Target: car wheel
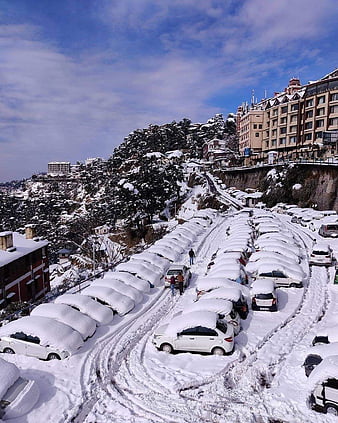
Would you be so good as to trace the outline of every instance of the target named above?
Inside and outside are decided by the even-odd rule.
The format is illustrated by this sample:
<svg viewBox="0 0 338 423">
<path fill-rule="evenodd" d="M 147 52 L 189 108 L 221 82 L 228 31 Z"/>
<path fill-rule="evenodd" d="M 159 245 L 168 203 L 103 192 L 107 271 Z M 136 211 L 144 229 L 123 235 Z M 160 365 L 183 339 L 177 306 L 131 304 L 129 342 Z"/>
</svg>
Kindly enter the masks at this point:
<svg viewBox="0 0 338 423">
<path fill-rule="evenodd" d="M 161 348 L 160 349 L 165 352 L 168 353 L 172 353 L 173 351 L 173 347 L 169 344 L 166 343 L 166 344 L 161 345 Z"/>
<path fill-rule="evenodd" d="M 59 360 L 61 359 L 59 355 L 55 353 L 50 353 L 47 358 L 48 361 L 53 360 Z"/>
<path fill-rule="evenodd" d="M 213 347 L 212 354 L 214 355 L 218 355 L 222 356 L 225 355 L 225 351 L 221 348 L 219 347 L 215 347 L 214 349 Z"/>
<path fill-rule="evenodd" d="M 3 352 L 9 354 L 15 354 L 15 351 L 13 349 L 9 348 L 4 348 Z"/>
<path fill-rule="evenodd" d="M 325 407 L 326 414 L 335 415 L 333 416 L 338 416 L 338 410 L 335 406 L 331 405 L 329 405 Z"/>
</svg>

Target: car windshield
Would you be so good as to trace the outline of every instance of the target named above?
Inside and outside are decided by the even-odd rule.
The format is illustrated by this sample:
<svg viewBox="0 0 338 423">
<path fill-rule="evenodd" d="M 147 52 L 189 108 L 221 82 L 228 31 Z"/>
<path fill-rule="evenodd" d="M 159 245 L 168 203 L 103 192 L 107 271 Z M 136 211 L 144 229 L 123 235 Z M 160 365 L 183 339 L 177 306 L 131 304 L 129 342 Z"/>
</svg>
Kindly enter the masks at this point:
<svg viewBox="0 0 338 423">
<path fill-rule="evenodd" d="M 178 274 L 180 270 L 176 269 L 170 269 L 172 270 L 168 270 L 167 275 L 176 275 Z"/>
<path fill-rule="evenodd" d="M 327 255 L 330 253 L 327 251 L 319 250 L 315 250 L 311 253 L 314 255 Z"/>
</svg>

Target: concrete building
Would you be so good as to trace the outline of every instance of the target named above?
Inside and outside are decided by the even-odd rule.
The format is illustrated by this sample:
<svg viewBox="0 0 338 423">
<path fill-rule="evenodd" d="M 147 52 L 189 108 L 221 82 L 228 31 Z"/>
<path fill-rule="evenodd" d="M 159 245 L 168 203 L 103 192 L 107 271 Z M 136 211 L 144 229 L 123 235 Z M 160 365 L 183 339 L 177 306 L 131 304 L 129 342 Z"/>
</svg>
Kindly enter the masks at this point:
<svg viewBox="0 0 338 423">
<path fill-rule="evenodd" d="M 303 151 L 309 158 L 324 155 L 337 154 L 338 126 L 338 70 L 335 70 L 317 81 L 311 82 L 302 86 L 298 78 L 292 78 L 283 92 L 275 93 L 273 97 L 263 100 L 256 104 L 243 105 L 238 108 L 237 119 L 237 127 L 240 151 L 243 155 L 249 149 L 254 153 L 259 153 L 261 157 L 266 156 L 269 151 L 276 151 L 285 158 L 290 158 L 296 154 L 299 155 Z"/>
<path fill-rule="evenodd" d="M 20 302 L 34 300 L 41 298 L 50 290 L 49 275 L 49 266 L 47 254 L 48 242 L 39 238 L 35 237 L 35 230 L 34 226 L 27 225 L 25 228 L 25 236 L 18 233 L 9 231 L 0 233 L 0 307 L 6 306 L 9 302 L 14 301 Z"/>
<path fill-rule="evenodd" d="M 48 174 L 51 175 L 62 175 L 69 174 L 71 171 L 71 166 L 70 162 L 49 162 L 48 165 Z"/>
</svg>

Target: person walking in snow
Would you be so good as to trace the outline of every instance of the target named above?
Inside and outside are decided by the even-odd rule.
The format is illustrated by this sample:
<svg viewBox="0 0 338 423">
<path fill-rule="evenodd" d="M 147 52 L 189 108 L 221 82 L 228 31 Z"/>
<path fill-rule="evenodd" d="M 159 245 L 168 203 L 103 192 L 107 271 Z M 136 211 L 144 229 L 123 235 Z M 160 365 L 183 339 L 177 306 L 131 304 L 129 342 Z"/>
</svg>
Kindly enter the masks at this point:
<svg viewBox="0 0 338 423">
<path fill-rule="evenodd" d="M 184 290 L 184 277 L 181 271 L 180 271 L 177 277 L 178 284 L 179 288 L 180 295 L 182 295 Z"/>
<path fill-rule="evenodd" d="M 195 253 L 193 249 L 191 248 L 189 252 L 190 261 L 190 265 L 193 265 L 194 263 Z"/>
<path fill-rule="evenodd" d="M 174 275 L 172 275 L 170 279 L 170 287 L 172 295 L 173 296 L 175 296 L 175 288 L 176 280 Z"/>
</svg>

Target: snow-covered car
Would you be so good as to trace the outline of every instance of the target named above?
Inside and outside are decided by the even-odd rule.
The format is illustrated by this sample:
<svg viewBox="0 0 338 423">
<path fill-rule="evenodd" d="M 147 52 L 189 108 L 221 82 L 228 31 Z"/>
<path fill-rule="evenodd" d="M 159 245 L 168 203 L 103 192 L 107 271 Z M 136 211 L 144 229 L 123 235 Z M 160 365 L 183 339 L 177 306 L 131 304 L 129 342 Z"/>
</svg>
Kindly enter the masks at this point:
<svg viewBox="0 0 338 423">
<path fill-rule="evenodd" d="M 335 355 L 338 355 L 338 341 L 330 344 L 320 344 L 309 348 L 305 359 L 302 365 L 304 367 L 305 375 L 308 377 L 316 366 L 321 363 L 324 358 Z"/>
<path fill-rule="evenodd" d="M 247 296 L 249 292 L 248 289 L 234 281 L 223 277 L 216 278 L 207 276 L 204 277 L 199 277 L 196 282 L 196 288 L 195 286 L 196 294 L 196 301 L 203 295 L 206 293 L 218 288 L 225 287 L 239 289 L 243 292 L 244 290 Z"/>
<path fill-rule="evenodd" d="M 218 318 L 232 325 L 234 329 L 234 334 L 236 335 L 240 332 L 241 326 L 241 321 L 240 317 L 238 313 L 234 308 L 233 304 L 230 300 L 220 299 L 203 299 L 200 301 L 191 303 L 186 305 L 182 312 L 184 314 L 196 311 L 210 311 L 218 313 Z"/>
<path fill-rule="evenodd" d="M 96 322 L 91 318 L 81 312 L 74 309 L 70 306 L 64 304 L 50 303 L 44 303 L 46 304 L 41 304 L 34 308 L 31 312 L 31 316 L 38 316 L 51 318 L 71 327 L 75 330 L 80 333 L 84 341 L 86 340 L 94 334 L 96 329 Z"/>
<path fill-rule="evenodd" d="M 107 277 L 105 278 L 101 278 L 94 280 L 91 284 L 91 286 L 105 286 L 109 288 L 111 288 L 120 293 L 129 297 L 133 300 L 135 304 L 139 304 L 143 299 L 143 295 L 140 291 L 133 287 L 115 279 L 110 279 Z"/>
<path fill-rule="evenodd" d="M 142 261 L 160 268 L 164 273 L 170 265 L 170 261 L 166 258 L 161 257 L 158 255 L 154 253 L 152 253 L 146 250 L 147 251 L 140 252 L 142 253 L 134 254 L 131 258 L 131 260 L 137 261 L 138 260 L 142 262 Z"/>
<path fill-rule="evenodd" d="M 334 342 L 338 342 L 338 325 L 333 325 L 335 326 L 328 326 L 319 330 L 313 340 L 312 343 L 313 346 L 321 344 L 329 344 Z"/>
<path fill-rule="evenodd" d="M 330 237 L 337 238 L 338 236 L 338 222 L 334 223 L 328 223 L 321 225 L 319 229 L 318 234 L 323 237 Z"/>
<path fill-rule="evenodd" d="M 220 262 L 216 265 L 211 267 L 208 273 L 208 276 L 213 277 L 223 277 L 234 281 L 240 284 L 248 284 L 248 277 L 245 268 L 242 264 L 231 261 L 225 261 L 222 263 Z"/>
<path fill-rule="evenodd" d="M 94 299 L 100 303 L 112 309 L 114 314 L 124 315 L 128 313 L 135 307 L 135 303 L 131 298 L 116 291 L 110 288 L 103 286 L 87 286 L 81 293 L 82 295 L 86 295 Z"/>
<path fill-rule="evenodd" d="M 309 400 L 311 408 L 319 412 L 336 416 L 338 416 L 338 355 L 327 357 L 313 369 L 308 379 L 308 384 L 311 394 Z"/>
<path fill-rule="evenodd" d="M 332 265 L 334 260 L 333 253 L 332 249 L 329 244 L 322 242 L 321 243 L 317 243 L 314 245 L 309 258 L 309 264 L 312 265 L 319 265 L 330 266 Z"/>
<path fill-rule="evenodd" d="M 83 340 L 80 334 L 69 326 L 48 317 L 32 316 L 28 316 L 12 321 L 0 328 L 0 351 L 4 353 L 17 354 L 21 354 L 45 360 L 60 359 L 64 359 L 75 353 L 83 344 Z"/>
<path fill-rule="evenodd" d="M 271 263 L 264 261 L 264 263 L 258 261 L 254 271 L 251 275 L 256 279 L 265 278 L 272 279 L 277 287 L 284 287 L 299 288 L 303 287 L 303 281 L 305 276 L 303 271 L 300 266 L 286 266 L 279 262 L 271 262 Z"/>
<path fill-rule="evenodd" d="M 129 262 L 121 263 L 116 266 L 115 270 L 121 272 L 126 272 L 131 274 L 135 276 L 138 276 L 147 281 L 150 285 L 152 287 L 159 284 L 159 282 L 163 275 L 162 271 L 160 273 L 149 264 L 148 265 L 144 262 L 135 262 L 127 261 Z"/>
<path fill-rule="evenodd" d="M 0 358 L 0 376 L 1 380 L 0 389 L 0 419 L 5 419 L 3 420 L 18 418 L 23 416 L 29 412 L 34 407 L 38 400 L 40 395 L 40 391 L 37 384 L 34 380 L 28 380 L 20 376 L 20 372 L 16 365 L 8 362 Z"/>
<path fill-rule="evenodd" d="M 215 299 L 219 298 L 228 300 L 233 302 L 234 308 L 242 319 L 246 319 L 248 315 L 249 310 L 247 300 L 240 288 L 226 287 L 220 287 L 207 292 L 199 297 L 198 301 L 209 299 Z"/>
<path fill-rule="evenodd" d="M 277 311 L 278 303 L 276 290 L 274 281 L 269 279 L 256 279 L 252 284 L 250 289 L 251 297 L 251 306 L 252 310 L 258 310 Z"/>
<path fill-rule="evenodd" d="M 167 246 L 159 245 L 153 244 L 155 245 L 153 245 L 147 249 L 147 251 L 158 255 L 161 257 L 166 258 L 171 262 L 173 262 L 177 261 L 181 254 Z"/>
<path fill-rule="evenodd" d="M 88 296 L 79 294 L 78 292 L 73 294 L 64 294 L 57 297 L 54 302 L 57 304 L 64 304 L 68 305 L 95 320 L 97 325 L 102 325 L 109 324 L 113 319 L 113 314 L 112 310 L 106 307 L 94 300 Z"/>
<path fill-rule="evenodd" d="M 150 290 L 150 284 L 139 276 L 132 275 L 131 273 L 125 272 L 113 271 L 115 272 L 108 272 L 105 274 L 103 279 L 107 278 L 112 279 L 120 280 L 128 285 L 133 287 L 137 289 L 143 293 L 148 293 Z"/>
<path fill-rule="evenodd" d="M 218 318 L 218 314 L 210 311 L 196 311 L 175 317 L 167 324 L 163 325 L 156 329 L 153 338 L 153 344 L 160 350 L 170 353 L 174 351 L 209 353 L 219 355 L 232 354 L 234 347 L 234 333 L 233 326 L 224 322 Z"/>
<path fill-rule="evenodd" d="M 184 288 L 188 287 L 190 283 L 191 275 L 191 273 L 188 267 L 182 264 L 172 264 L 167 271 L 164 278 L 165 287 L 170 287 L 170 281 L 172 276 L 174 276 L 176 280 L 176 282 L 175 286 L 178 287 L 177 276 L 181 271 L 184 278 Z"/>
</svg>

